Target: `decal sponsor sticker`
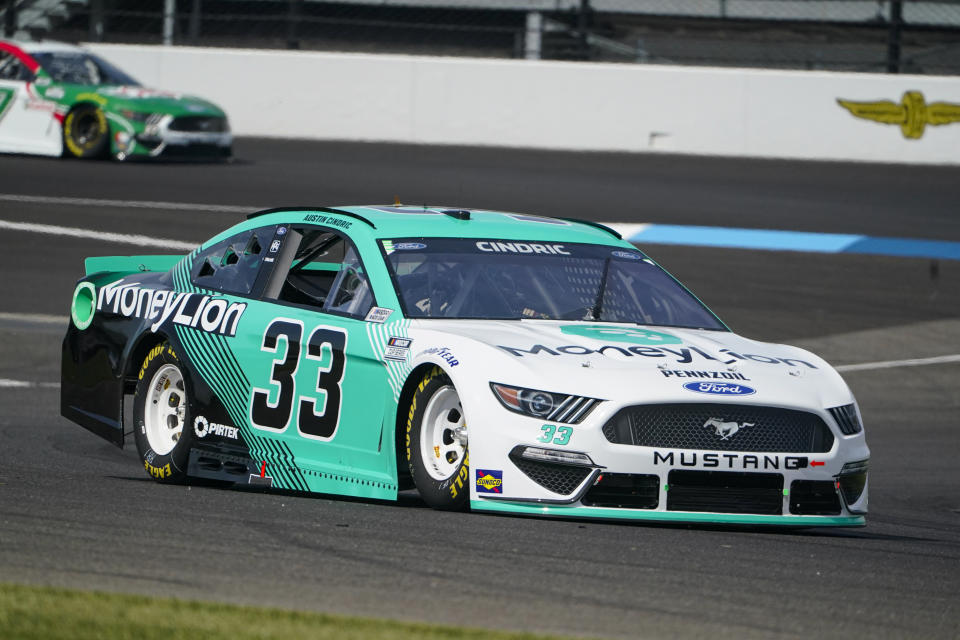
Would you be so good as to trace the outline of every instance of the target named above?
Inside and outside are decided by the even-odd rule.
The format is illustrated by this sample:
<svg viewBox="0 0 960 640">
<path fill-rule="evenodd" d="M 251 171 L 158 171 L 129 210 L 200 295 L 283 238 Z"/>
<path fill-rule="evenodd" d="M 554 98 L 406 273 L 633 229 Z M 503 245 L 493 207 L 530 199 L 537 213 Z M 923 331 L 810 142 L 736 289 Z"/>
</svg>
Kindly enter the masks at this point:
<svg viewBox="0 0 960 640">
<path fill-rule="evenodd" d="M 63 98 L 65 94 L 64 90 L 60 87 L 52 87 L 45 91 L 45 97 L 51 99 L 59 99 Z"/>
<path fill-rule="evenodd" d="M 751 380 L 743 374 L 738 372 L 724 371 L 704 371 L 700 370 L 696 371 L 663 369 L 661 372 L 664 377 L 697 378 L 702 379 L 733 380 Z"/>
<path fill-rule="evenodd" d="M 372 307 L 365 317 L 365 321 L 380 324 L 385 323 L 389 317 L 393 312 L 393 310 L 388 308 Z"/>
<path fill-rule="evenodd" d="M 204 416 L 200 415 L 195 418 L 193 425 L 195 434 L 199 438 L 204 438 L 208 436 L 219 436 L 237 440 L 238 428 L 226 425 L 215 423 L 210 423 Z"/>
<path fill-rule="evenodd" d="M 203 331 L 231 337 L 236 335 L 237 326 L 247 307 L 246 303 L 236 302 L 232 303 L 225 299 L 210 295 L 143 288 L 137 282 L 127 283 L 120 280 L 100 288 L 97 299 L 97 310 L 110 312 L 128 317 L 156 320 L 150 327 L 150 332 L 156 332 L 160 326 L 169 320 L 178 325 L 199 329 Z"/>
<path fill-rule="evenodd" d="M 653 465 L 658 466 L 712 468 L 747 470 L 751 469 L 760 470 L 794 470 L 807 468 L 808 463 L 812 466 L 824 463 L 809 463 L 806 456 L 759 455 L 734 453 L 703 453 L 684 451 L 665 451 L 653 450 Z"/>
<path fill-rule="evenodd" d="M 311 222 L 318 223 L 343 229 L 350 229 L 353 223 L 348 220 L 344 220 L 340 218 L 317 214 L 307 214 L 304 218 L 304 222 Z"/>
<path fill-rule="evenodd" d="M 427 248 L 427 245 L 423 243 L 413 242 L 401 242 L 399 243 L 393 243 L 393 249 L 396 250 L 406 251 L 417 250 L 421 250 Z"/>
<path fill-rule="evenodd" d="M 409 352 L 409 348 L 412 343 L 412 339 L 399 337 L 390 337 L 387 344 L 384 355 L 385 359 L 402 361 L 406 360 Z"/>
<path fill-rule="evenodd" d="M 446 362 L 452 367 L 456 367 L 460 364 L 459 361 L 447 347 L 432 347 L 421 352 L 421 355 L 426 354 L 435 354 Z"/>
<path fill-rule="evenodd" d="M 477 248 L 482 252 L 523 254 L 572 255 L 562 244 L 552 244 L 517 242 L 479 241 L 475 243 Z"/>
<path fill-rule="evenodd" d="M 476 469 L 476 487 L 478 493 L 494 493 L 498 494 L 502 493 L 502 470 L 488 470 Z"/>
<path fill-rule="evenodd" d="M 278 236 L 282 236 L 286 234 L 287 233 L 287 229 L 285 226 L 281 226 L 277 229 L 276 233 Z"/>
<path fill-rule="evenodd" d="M 643 260 L 644 256 L 639 253 L 635 253 L 627 251 L 618 250 L 611 252 L 612 256 L 619 258 L 631 260 Z"/>
<path fill-rule="evenodd" d="M 757 392 L 751 387 L 744 385 L 725 382 L 691 382 L 683 385 L 684 389 L 698 393 L 717 395 L 751 395 Z"/>
<path fill-rule="evenodd" d="M 271 243 L 270 250 L 269 248 L 270 253 L 276 253 L 279 249 L 281 245 L 281 241 L 279 240 L 275 240 Z"/>
<path fill-rule="evenodd" d="M 561 327 L 561 332 L 568 335 L 575 335 L 599 340 L 629 343 L 643 345 L 681 344 L 682 340 L 670 334 L 638 328 L 634 328 L 598 325 L 570 325 Z"/>
<path fill-rule="evenodd" d="M 747 360 L 766 364 L 785 365 L 792 367 L 804 366 L 810 369 L 818 369 L 814 364 L 797 358 L 776 357 L 752 354 L 740 354 L 725 348 L 717 350 L 718 357 L 694 346 L 676 347 L 603 345 L 595 348 L 578 345 L 568 345 L 549 347 L 542 344 L 535 344 L 528 347 L 498 345 L 499 348 L 516 357 L 537 356 L 555 356 L 574 355 L 579 356 L 597 354 L 618 359 L 637 357 L 652 358 L 674 358 L 677 364 L 688 364 L 700 359 L 728 365 Z"/>
</svg>

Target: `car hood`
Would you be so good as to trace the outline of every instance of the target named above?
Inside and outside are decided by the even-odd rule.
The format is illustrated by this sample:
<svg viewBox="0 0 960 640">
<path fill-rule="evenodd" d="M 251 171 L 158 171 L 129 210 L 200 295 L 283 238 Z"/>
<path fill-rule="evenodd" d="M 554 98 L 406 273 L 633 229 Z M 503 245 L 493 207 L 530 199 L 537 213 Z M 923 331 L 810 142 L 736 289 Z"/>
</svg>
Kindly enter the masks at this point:
<svg viewBox="0 0 960 640">
<path fill-rule="evenodd" d="M 728 395 L 693 392 L 685 385 L 709 382 L 739 385 L 753 391 L 751 400 L 768 400 L 781 404 L 833 406 L 853 401 L 848 388 L 836 371 L 820 357 L 798 348 L 746 339 L 732 332 L 619 324 L 523 320 L 519 321 L 425 320 L 413 324 L 423 331 L 422 351 L 414 345 L 414 352 L 421 354 L 446 346 L 460 364 L 483 370 L 482 377 L 505 383 L 599 397 L 647 395 L 677 398 L 684 401 L 720 399 Z"/>
<path fill-rule="evenodd" d="M 96 93 L 108 99 L 111 108 L 120 109 L 127 109 L 138 112 L 163 113 L 176 116 L 189 115 L 224 117 L 224 112 L 218 106 L 206 100 L 197 97 L 171 92 L 133 86 L 118 86 L 116 87 L 102 87 L 97 89 Z"/>
</svg>

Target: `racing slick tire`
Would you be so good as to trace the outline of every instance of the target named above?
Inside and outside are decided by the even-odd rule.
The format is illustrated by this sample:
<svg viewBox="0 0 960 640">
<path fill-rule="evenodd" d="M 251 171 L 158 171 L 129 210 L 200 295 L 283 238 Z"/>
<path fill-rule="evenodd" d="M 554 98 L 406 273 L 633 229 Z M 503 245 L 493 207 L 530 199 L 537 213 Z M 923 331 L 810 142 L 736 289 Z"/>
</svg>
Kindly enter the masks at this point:
<svg viewBox="0 0 960 640">
<path fill-rule="evenodd" d="M 439 367 L 433 367 L 420 381 L 411 401 L 406 428 L 406 454 L 411 477 L 423 500 L 431 507 L 443 510 L 464 510 L 469 504 L 469 459 L 467 441 L 467 428 L 459 396 L 449 377 Z"/>
<path fill-rule="evenodd" d="M 190 420 L 186 380 L 183 373 L 183 367 L 170 345 L 165 341 L 151 349 L 142 363 L 134 397 L 133 413 L 135 442 L 146 472 L 157 481 L 162 483 L 181 484 L 186 482 L 189 455 L 194 436 Z"/>
<path fill-rule="evenodd" d="M 67 154 L 76 158 L 96 158 L 105 156 L 109 147 L 110 131 L 106 116 L 103 110 L 93 105 L 79 105 L 69 112 L 64 120 L 63 127 L 63 137 L 64 149 Z"/>
</svg>

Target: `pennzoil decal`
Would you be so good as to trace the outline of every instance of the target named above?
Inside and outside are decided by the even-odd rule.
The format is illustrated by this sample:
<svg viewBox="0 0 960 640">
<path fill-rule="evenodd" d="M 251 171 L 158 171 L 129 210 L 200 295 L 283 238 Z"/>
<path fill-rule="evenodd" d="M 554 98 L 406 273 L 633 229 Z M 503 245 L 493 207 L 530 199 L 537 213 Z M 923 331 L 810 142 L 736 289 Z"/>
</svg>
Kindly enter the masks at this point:
<svg viewBox="0 0 960 640">
<path fill-rule="evenodd" d="M 156 332 L 168 319 L 178 325 L 200 329 L 206 332 L 233 337 L 236 333 L 237 326 L 247 306 L 246 303 L 231 303 L 225 299 L 209 295 L 143 288 L 136 282 L 124 284 L 119 280 L 100 288 L 97 300 L 97 310 L 111 312 L 122 316 L 156 320 L 150 327 L 151 332 Z"/>
<path fill-rule="evenodd" d="M 861 102 L 837 98 L 838 104 L 849 111 L 854 117 L 869 120 L 883 124 L 899 125 L 904 138 L 911 140 L 922 138 L 927 125 L 937 126 L 960 122 L 960 104 L 945 102 L 927 103 L 921 91 L 905 91 L 899 104 L 889 100 Z"/>
</svg>

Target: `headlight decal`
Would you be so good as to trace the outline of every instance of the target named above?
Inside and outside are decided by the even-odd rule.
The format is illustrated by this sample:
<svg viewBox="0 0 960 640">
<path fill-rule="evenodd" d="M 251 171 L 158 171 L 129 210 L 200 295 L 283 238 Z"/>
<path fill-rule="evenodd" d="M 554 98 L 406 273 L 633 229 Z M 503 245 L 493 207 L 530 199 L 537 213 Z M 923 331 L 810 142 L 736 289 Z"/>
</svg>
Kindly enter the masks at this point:
<svg viewBox="0 0 960 640">
<path fill-rule="evenodd" d="M 580 423 L 601 400 L 592 398 L 517 387 L 491 382 L 490 386 L 495 396 L 506 409 L 523 415 L 553 422 L 572 424 Z"/>
</svg>

